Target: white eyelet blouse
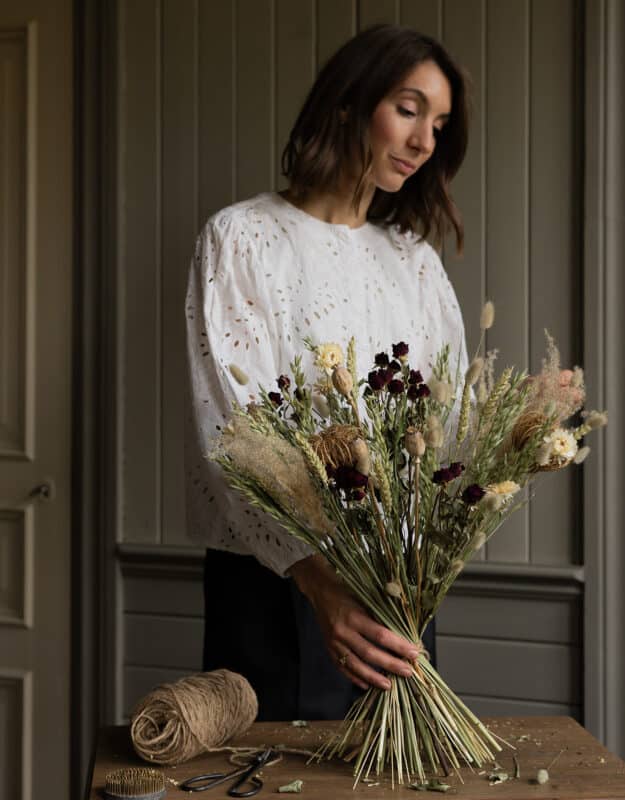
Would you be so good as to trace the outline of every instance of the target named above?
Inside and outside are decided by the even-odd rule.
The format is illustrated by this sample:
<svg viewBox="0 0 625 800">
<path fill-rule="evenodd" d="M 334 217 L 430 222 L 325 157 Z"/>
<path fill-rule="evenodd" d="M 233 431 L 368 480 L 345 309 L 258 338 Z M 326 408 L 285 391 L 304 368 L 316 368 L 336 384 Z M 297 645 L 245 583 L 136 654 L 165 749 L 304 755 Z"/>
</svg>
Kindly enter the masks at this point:
<svg viewBox="0 0 625 800">
<path fill-rule="evenodd" d="M 205 457 L 221 427 L 227 422 L 233 401 L 244 405 L 255 398 L 259 384 L 269 391 L 277 391 L 277 377 L 289 373 L 289 364 L 298 353 L 311 382 L 318 377 L 301 339 L 309 335 L 315 343 L 336 342 L 346 351 L 349 337 L 356 337 L 359 374 L 364 376 L 372 367 L 375 354 L 400 341 L 408 342 L 410 367 L 421 371 L 426 382 L 436 355 L 443 343 L 450 343 L 450 368 L 454 376 L 458 354 L 462 373 L 468 367 L 463 320 L 455 293 L 434 249 L 418 237 L 368 223 L 358 228 L 324 222 L 296 208 L 276 193 L 264 193 L 219 211 L 207 221 L 196 243 L 186 294 L 187 348 L 189 374 L 185 410 L 185 478 L 188 534 L 211 548 L 252 555 L 280 576 L 295 562 L 314 552 L 282 529 L 275 520 L 251 506 L 226 484 L 219 467 Z M 231 364 L 250 377 L 243 386 L 233 376 Z"/>
</svg>

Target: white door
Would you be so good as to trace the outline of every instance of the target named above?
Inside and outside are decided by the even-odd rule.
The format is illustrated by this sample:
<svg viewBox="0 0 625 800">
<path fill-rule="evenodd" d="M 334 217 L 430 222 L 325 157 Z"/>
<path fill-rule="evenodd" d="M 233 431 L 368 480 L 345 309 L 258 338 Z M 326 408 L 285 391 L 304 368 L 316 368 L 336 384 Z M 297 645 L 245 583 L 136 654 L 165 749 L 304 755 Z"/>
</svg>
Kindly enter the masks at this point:
<svg viewBox="0 0 625 800">
<path fill-rule="evenodd" d="M 70 493 L 72 201 L 72 0 L 0 0 L 0 800 L 63 799 L 69 798 L 70 631 Z"/>
</svg>

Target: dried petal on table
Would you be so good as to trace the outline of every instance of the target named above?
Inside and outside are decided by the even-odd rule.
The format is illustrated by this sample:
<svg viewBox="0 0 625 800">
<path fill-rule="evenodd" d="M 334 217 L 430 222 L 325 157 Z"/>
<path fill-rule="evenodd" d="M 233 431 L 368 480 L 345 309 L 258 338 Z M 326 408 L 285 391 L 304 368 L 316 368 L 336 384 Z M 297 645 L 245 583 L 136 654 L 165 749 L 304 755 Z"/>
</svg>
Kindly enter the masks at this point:
<svg viewBox="0 0 625 800">
<path fill-rule="evenodd" d="M 286 785 L 279 787 L 278 790 L 279 793 L 301 793 L 303 786 L 303 780 L 297 779 Z"/>
</svg>

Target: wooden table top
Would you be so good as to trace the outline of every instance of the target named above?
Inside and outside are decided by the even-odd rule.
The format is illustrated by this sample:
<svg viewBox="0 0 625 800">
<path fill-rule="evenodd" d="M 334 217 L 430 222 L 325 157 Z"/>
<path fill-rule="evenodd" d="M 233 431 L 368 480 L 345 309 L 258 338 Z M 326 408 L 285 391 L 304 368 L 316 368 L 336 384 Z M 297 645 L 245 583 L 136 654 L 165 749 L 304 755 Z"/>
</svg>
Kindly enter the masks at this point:
<svg viewBox="0 0 625 800">
<path fill-rule="evenodd" d="M 625 762 L 613 755 L 575 721 L 567 717 L 511 717 L 484 719 L 489 728 L 516 749 L 505 747 L 497 758 L 500 768 L 511 776 L 506 782 L 490 785 L 489 776 L 495 766 L 490 763 L 473 772 L 466 767 L 460 771 L 463 784 L 457 775 L 439 779 L 454 787 L 447 793 L 473 800 L 548 798 L 561 800 L 596 799 L 625 800 Z M 353 792 L 352 766 L 340 760 L 307 765 L 304 756 L 286 755 L 280 763 L 264 768 L 260 776 L 264 782 L 259 798 L 266 794 L 276 794 L 278 788 L 297 779 L 303 780 L 302 797 L 309 800 L 343 800 L 359 795 L 370 799 L 411 796 L 406 786 L 391 788 L 390 776 L 384 775 L 368 783 L 361 782 Z M 246 734 L 233 740 L 232 744 L 261 747 L 282 744 L 294 747 L 314 750 L 339 723 L 329 722 L 312 722 L 306 727 L 296 727 L 289 723 L 265 723 L 255 723 Z M 89 800 L 101 800 L 106 772 L 124 767 L 147 765 L 133 751 L 127 726 L 103 728 L 100 733 Z M 178 789 L 176 784 L 201 773 L 234 769 L 222 754 L 203 755 L 176 767 L 161 767 L 167 779 L 167 799 L 198 796 Z M 540 786 L 535 780 L 537 772 L 558 757 L 549 770 L 550 781 Z M 228 783 L 200 795 L 207 798 L 227 798 Z M 513 753 L 519 762 L 520 778 L 514 779 L 515 770 Z M 430 792 L 429 797 L 440 795 Z"/>
</svg>

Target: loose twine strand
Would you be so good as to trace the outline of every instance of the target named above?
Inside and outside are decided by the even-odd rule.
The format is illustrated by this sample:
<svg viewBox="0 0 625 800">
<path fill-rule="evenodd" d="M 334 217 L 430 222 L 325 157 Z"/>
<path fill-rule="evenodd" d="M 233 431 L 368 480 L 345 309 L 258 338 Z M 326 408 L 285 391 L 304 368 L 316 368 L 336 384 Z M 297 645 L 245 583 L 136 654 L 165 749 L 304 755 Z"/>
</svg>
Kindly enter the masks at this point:
<svg viewBox="0 0 625 800">
<path fill-rule="evenodd" d="M 247 731 L 258 714 L 258 700 L 252 687 L 243 676 L 225 669 L 201 673 L 183 678 L 174 683 L 160 685 L 139 702 L 131 718 L 131 737 L 136 753 L 146 761 L 163 765 L 181 764 L 204 752 L 230 752 L 233 763 L 240 763 L 242 758 L 250 758 L 260 751 L 258 747 L 236 747 L 224 745 L 228 740 Z M 312 756 L 309 751 L 277 746 L 273 750 Z M 266 765 L 277 763 L 281 756 Z"/>
</svg>

